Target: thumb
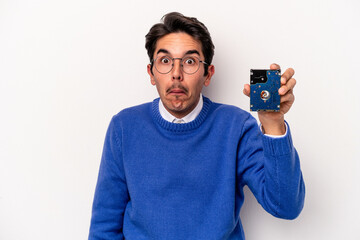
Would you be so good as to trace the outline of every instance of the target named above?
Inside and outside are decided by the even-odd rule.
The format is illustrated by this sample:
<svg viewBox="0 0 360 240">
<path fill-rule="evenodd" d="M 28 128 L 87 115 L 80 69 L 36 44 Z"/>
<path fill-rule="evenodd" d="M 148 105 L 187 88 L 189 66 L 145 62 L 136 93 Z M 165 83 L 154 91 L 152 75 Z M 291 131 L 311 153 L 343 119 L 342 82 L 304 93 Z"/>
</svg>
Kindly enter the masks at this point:
<svg viewBox="0 0 360 240">
<path fill-rule="evenodd" d="M 244 86 L 243 93 L 247 96 L 249 97 L 250 95 L 250 85 L 248 84 L 244 84 Z"/>
</svg>

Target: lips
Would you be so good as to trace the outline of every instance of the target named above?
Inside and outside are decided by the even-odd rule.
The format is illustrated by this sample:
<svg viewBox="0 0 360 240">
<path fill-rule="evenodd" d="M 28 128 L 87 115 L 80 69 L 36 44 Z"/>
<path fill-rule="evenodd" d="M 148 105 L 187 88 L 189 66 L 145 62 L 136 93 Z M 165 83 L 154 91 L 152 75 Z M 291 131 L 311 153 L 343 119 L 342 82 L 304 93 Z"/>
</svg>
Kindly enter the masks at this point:
<svg viewBox="0 0 360 240">
<path fill-rule="evenodd" d="M 186 88 L 182 86 L 172 86 L 171 88 L 167 89 L 167 93 L 169 94 L 173 94 L 178 95 L 187 94 L 187 92 L 188 92 Z"/>
<path fill-rule="evenodd" d="M 185 92 L 183 90 L 179 89 L 173 89 L 168 93 L 172 94 L 170 93 L 175 94 L 185 94 Z"/>
</svg>

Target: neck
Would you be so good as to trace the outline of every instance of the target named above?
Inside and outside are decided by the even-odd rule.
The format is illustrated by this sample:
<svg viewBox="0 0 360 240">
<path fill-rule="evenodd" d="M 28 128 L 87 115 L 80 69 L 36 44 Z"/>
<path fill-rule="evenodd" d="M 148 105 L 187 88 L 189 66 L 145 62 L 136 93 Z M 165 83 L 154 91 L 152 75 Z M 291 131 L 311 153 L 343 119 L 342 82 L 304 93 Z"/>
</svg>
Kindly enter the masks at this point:
<svg viewBox="0 0 360 240">
<path fill-rule="evenodd" d="M 154 100 L 152 107 L 153 116 L 157 123 L 159 123 L 161 127 L 168 131 L 175 132 L 184 132 L 191 131 L 199 127 L 205 120 L 210 110 L 212 103 L 209 99 L 203 96 L 203 105 L 199 114 L 200 115 L 197 115 L 195 119 L 190 121 L 187 121 L 187 124 L 176 124 L 168 120 L 165 120 L 168 118 L 162 116 L 159 110 L 160 99 L 158 98 Z M 167 110 L 164 107 L 163 110 Z M 169 112 L 166 113 L 170 114 Z"/>
<path fill-rule="evenodd" d="M 164 105 L 165 109 L 173 116 L 179 119 L 180 119 L 186 116 L 192 112 L 195 108 L 198 103 L 198 100 L 195 105 L 190 108 L 183 111 L 173 111 L 169 109 Z"/>
</svg>

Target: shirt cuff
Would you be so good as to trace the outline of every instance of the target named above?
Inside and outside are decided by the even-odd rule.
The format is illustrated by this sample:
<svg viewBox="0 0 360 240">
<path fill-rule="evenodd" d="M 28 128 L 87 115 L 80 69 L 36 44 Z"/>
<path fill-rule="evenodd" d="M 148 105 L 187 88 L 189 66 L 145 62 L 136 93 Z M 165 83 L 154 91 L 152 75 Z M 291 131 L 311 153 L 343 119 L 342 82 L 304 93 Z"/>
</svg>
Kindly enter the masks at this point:
<svg viewBox="0 0 360 240">
<path fill-rule="evenodd" d="M 281 138 L 286 136 L 288 130 L 288 126 L 286 121 L 284 121 L 285 123 L 285 127 L 286 129 L 285 134 L 281 135 L 275 135 L 265 134 L 262 127 L 262 124 L 260 124 L 260 131 L 266 136 L 273 138 Z"/>
</svg>

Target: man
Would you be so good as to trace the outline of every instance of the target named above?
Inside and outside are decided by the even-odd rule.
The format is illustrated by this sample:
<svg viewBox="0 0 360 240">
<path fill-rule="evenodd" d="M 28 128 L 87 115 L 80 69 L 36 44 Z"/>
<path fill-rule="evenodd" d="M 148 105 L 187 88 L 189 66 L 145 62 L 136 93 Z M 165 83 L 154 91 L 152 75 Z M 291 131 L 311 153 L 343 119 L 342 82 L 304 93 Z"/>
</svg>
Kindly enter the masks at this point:
<svg viewBox="0 0 360 240">
<path fill-rule="evenodd" d="M 152 102 L 126 109 L 114 116 L 107 131 L 94 200 L 89 239 L 126 239 L 130 240 L 151 239 L 245 239 L 239 215 L 244 199 L 243 187 L 247 184 L 263 208 L 274 216 L 287 219 L 296 218 L 302 209 L 304 200 L 304 186 L 297 153 L 293 146 L 289 128 L 284 121 L 284 115 L 290 108 L 294 100 L 293 89 L 295 82 L 293 69 L 287 69 L 282 76 L 279 92 L 281 96 L 281 104 L 280 113 L 259 112 L 260 128 L 254 118 L 248 113 L 236 107 L 215 103 L 201 94 L 202 87 L 209 85 L 215 70 L 211 64 L 214 51 L 214 47 L 207 28 L 195 18 L 186 17 L 178 13 L 169 13 L 163 17 L 163 23 L 155 24 L 146 36 L 146 46 L 150 60 L 147 70 L 151 80 L 151 84 L 155 85 L 160 97 Z M 244 92 L 249 97 L 250 86 L 245 84 Z M 279 65 L 271 64 L 270 69 L 279 69 Z"/>
</svg>

